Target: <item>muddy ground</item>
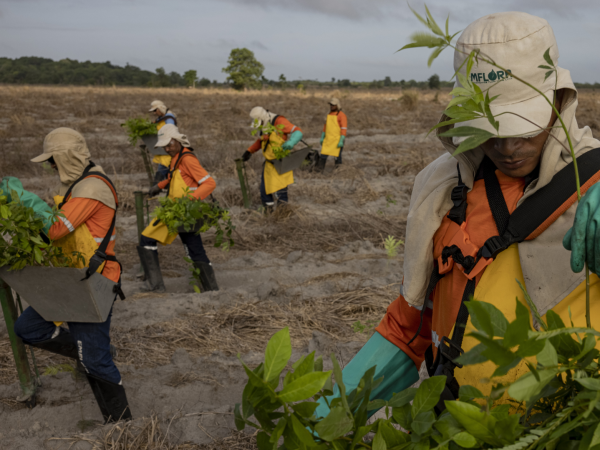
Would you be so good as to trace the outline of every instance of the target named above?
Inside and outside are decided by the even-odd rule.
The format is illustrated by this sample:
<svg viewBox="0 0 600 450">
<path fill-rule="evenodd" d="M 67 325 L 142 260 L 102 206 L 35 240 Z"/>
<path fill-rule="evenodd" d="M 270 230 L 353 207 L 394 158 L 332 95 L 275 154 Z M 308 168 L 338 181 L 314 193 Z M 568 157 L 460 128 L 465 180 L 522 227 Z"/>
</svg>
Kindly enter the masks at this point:
<svg viewBox="0 0 600 450">
<path fill-rule="evenodd" d="M 266 217 L 259 212 L 258 184 L 262 157 L 256 154 L 247 165 L 254 209 L 244 210 L 234 162 L 251 143 L 248 112 L 256 104 L 283 115 L 304 130 L 306 143 L 317 147 L 331 92 L 268 91 L 245 93 L 227 91 L 163 89 L 0 87 L 0 99 L 7 112 L 0 120 L 0 176 L 18 176 L 26 187 L 49 201 L 56 178 L 52 172 L 27 161 L 41 152 L 44 135 L 58 126 L 70 126 L 84 133 L 95 162 L 103 166 L 117 187 L 122 202 L 117 223 L 117 256 L 124 266 L 123 287 L 128 299 L 114 304 L 112 338 L 119 353 L 115 360 L 122 374 L 135 421 L 125 426 L 102 426 L 100 414 L 87 382 L 75 373 L 72 362 L 36 350 L 41 382 L 35 409 L 18 402 L 19 390 L 4 322 L 0 322 L 0 448 L 13 449 L 126 449 L 253 448 L 252 436 L 234 432 L 233 405 L 239 401 L 246 377 L 236 356 L 238 352 L 249 365 L 259 364 L 268 338 L 279 329 L 290 326 L 294 349 L 292 361 L 309 351 L 325 354 L 335 353 L 343 365 L 348 362 L 366 340 L 370 329 L 380 319 L 389 303 L 397 296 L 402 276 L 402 246 L 396 256 L 388 257 L 382 243 L 388 235 L 403 240 L 409 199 L 415 174 L 444 151 L 427 132 L 442 112 L 448 93 L 420 91 L 416 104 L 400 100 L 401 91 L 338 92 L 350 121 L 343 166 L 335 170 L 330 159 L 323 175 L 300 170 L 295 173 L 296 183 L 290 187 L 291 208 Z M 144 115 L 151 101 L 160 98 L 177 113 L 181 128 L 189 137 L 201 162 L 217 182 L 215 197 L 231 210 L 235 226 L 235 245 L 228 253 L 213 247 L 215 237 L 210 232 L 203 236 L 221 291 L 195 295 L 180 240 L 159 249 L 167 294 L 142 293 L 136 247 L 137 233 L 133 192 L 149 188 L 138 148 L 131 147 L 120 124 L 128 117 Z M 582 93 L 579 120 L 600 135 L 600 93 Z"/>
</svg>

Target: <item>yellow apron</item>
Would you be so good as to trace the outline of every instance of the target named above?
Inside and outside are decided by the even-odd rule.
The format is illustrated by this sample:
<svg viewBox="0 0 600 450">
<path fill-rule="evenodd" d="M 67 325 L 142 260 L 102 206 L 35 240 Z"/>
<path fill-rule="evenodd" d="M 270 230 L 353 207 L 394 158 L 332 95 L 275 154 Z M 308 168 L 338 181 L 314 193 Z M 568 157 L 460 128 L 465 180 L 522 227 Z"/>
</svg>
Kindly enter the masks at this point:
<svg viewBox="0 0 600 450">
<path fill-rule="evenodd" d="M 155 155 L 153 158 L 152 162 L 163 165 L 163 166 L 170 167 L 171 160 L 171 156 L 169 155 Z M 163 121 L 158 124 L 157 125 L 157 130 L 159 130 L 165 125 L 165 121 Z"/>
<path fill-rule="evenodd" d="M 150 225 L 143 231 L 142 235 L 155 240 L 163 245 L 168 245 L 172 243 L 177 236 L 177 233 L 171 234 L 169 233 L 167 225 L 159 221 L 152 219 Z M 190 188 L 183 179 L 179 169 L 176 169 L 172 174 L 169 189 L 168 197 L 173 199 L 185 196 L 185 190 L 188 189 L 192 192 L 198 188 Z"/>
<path fill-rule="evenodd" d="M 515 280 L 517 279 L 525 286 L 524 280 L 520 263 L 517 243 L 513 245 L 498 255 L 496 259 L 485 271 L 475 290 L 474 298 L 492 304 L 500 310 L 510 322 L 515 320 L 516 298 L 527 307 L 522 291 Z M 568 310 L 571 309 L 573 322 L 576 327 L 585 327 L 585 281 L 558 304 L 552 310 L 560 316 L 566 326 L 570 326 L 570 320 Z M 468 366 L 455 370 L 455 376 L 460 385 L 472 385 L 487 395 L 491 389 L 491 385 L 485 382 L 492 374 L 496 367 L 493 363 L 489 362 Z M 514 381 L 529 370 L 522 361 L 517 367 L 513 369 L 505 376 L 494 378 L 494 383 L 509 383 Z M 475 330 L 469 317 L 462 348 L 467 352 L 480 342 L 466 334 Z M 600 287 L 599 278 L 592 273 L 590 279 L 591 287 L 590 291 L 593 298 L 600 296 Z M 592 303 L 591 312 L 591 323 L 597 323 L 600 319 L 600 309 Z M 501 402 L 507 398 L 506 393 Z M 600 348 L 600 343 L 596 346 Z"/>
<path fill-rule="evenodd" d="M 294 183 L 293 170 L 280 175 L 271 162 L 267 162 L 276 159 L 276 158 L 271 146 L 280 146 L 286 141 L 275 132 L 272 132 L 268 141 L 262 141 L 261 145 L 263 146 L 263 155 L 267 161 L 264 165 L 264 172 L 265 190 L 267 195 L 271 194 L 285 188 L 289 185 Z"/>
<path fill-rule="evenodd" d="M 89 261 L 99 246 L 91 234 L 86 224 L 84 223 L 77 227 L 74 231 L 59 239 L 52 242 L 53 246 L 62 248 L 63 253 L 69 257 L 73 258 L 73 262 L 70 267 L 81 268 L 87 267 Z M 72 253 L 76 251 L 80 252 L 85 260 L 84 262 L 77 258 L 73 257 Z M 57 206 L 63 201 L 64 197 L 58 195 L 54 197 L 54 201 Z M 104 261 L 97 270 L 98 273 L 101 273 L 105 265 Z M 56 326 L 60 326 L 64 322 L 54 322 Z"/>
<path fill-rule="evenodd" d="M 341 135 L 341 129 L 338 122 L 338 115 L 328 115 L 326 125 L 326 135 L 322 145 L 321 154 L 330 156 L 339 157 L 340 152 L 340 148 L 338 146 Z"/>
</svg>

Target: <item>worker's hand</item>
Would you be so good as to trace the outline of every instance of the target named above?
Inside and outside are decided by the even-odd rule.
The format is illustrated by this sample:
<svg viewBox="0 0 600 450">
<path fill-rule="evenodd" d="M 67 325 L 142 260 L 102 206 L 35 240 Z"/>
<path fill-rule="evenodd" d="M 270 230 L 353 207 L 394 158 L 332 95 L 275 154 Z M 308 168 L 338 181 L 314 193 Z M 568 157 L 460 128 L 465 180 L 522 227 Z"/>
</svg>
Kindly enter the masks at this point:
<svg viewBox="0 0 600 450">
<path fill-rule="evenodd" d="M 298 131 L 294 131 L 282 145 L 282 149 L 287 150 L 292 150 L 295 145 L 302 139 L 303 135 L 302 131 L 296 130 Z"/>
<path fill-rule="evenodd" d="M 563 245 L 566 249 L 571 251 L 571 267 L 574 273 L 578 273 L 582 271 L 586 261 L 592 273 L 600 274 L 600 182 L 591 187 L 582 198 L 577 207 L 573 226 L 565 235 L 563 239 Z"/>
<path fill-rule="evenodd" d="M 246 150 L 242 156 L 242 160 L 245 162 L 249 160 L 252 155 L 252 153 Z"/>
<path fill-rule="evenodd" d="M 288 141 L 285 142 L 281 145 L 283 146 L 281 146 L 283 150 L 292 150 L 294 146 L 294 144 Z"/>
<path fill-rule="evenodd" d="M 155 196 L 159 194 L 162 190 L 158 185 L 159 184 L 156 184 L 149 189 L 149 192 L 148 192 L 150 196 Z"/>
<path fill-rule="evenodd" d="M 324 132 L 322 132 L 322 135 L 320 140 L 320 144 L 322 145 L 326 136 L 326 133 Z"/>
<path fill-rule="evenodd" d="M 341 135 L 337 147 L 340 148 L 344 147 L 345 137 L 345 136 Z"/>
</svg>

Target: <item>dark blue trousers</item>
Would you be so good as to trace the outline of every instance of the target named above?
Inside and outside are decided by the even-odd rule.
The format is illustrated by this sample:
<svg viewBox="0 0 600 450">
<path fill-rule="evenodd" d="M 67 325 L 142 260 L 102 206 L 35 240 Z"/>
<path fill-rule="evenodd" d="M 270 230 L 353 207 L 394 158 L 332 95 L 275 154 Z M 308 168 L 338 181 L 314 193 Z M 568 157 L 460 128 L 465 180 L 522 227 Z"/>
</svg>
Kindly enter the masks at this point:
<svg viewBox="0 0 600 450">
<path fill-rule="evenodd" d="M 105 323 L 90 323 L 68 322 L 69 330 L 61 329 L 62 333 L 69 332 L 77 345 L 80 361 L 88 373 L 99 378 L 117 384 L 121 383 L 121 375 L 114 363 L 110 351 L 110 329 L 112 309 Z M 51 339 L 57 329 L 56 325 L 43 319 L 32 307 L 28 307 L 18 318 L 14 326 L 15 333 L 27 344 L 34 344 Z"/>
<path fill-rule="evenodd" d="M 210 263 L 209 259 L 204 248 L 201 236 L 193 232 L 187 233 L 183 232 L 179 234 L 183 244 L 187 255 L 192 261 Z M 140 246 L 153 249 L 156 249 L 157 245 L 157 241 L 142 235 L 140 239 Z"/>
<path fill-rule="evenodd" d="M 264 177 L 264 167 L 263 169 L 260 187 L 260 192 L 261 200 L 263 205 L 273 205 L 275 201 L 275 196 L 278 202 L 283 202 L 288 203 L 288 187 L 275 192 L 271 194 L 266 194 L 265 182 Z"/>
<path fill-rule="evenodd" d="M 342 164 L 342 158 L 343 146 L 340 150 L 339 156 L 335 158 L 335 164 Z M 329 155 L 322 155 L 321 153 L 320 158 L 322 159 L 326 161 Z"/>
</svg>

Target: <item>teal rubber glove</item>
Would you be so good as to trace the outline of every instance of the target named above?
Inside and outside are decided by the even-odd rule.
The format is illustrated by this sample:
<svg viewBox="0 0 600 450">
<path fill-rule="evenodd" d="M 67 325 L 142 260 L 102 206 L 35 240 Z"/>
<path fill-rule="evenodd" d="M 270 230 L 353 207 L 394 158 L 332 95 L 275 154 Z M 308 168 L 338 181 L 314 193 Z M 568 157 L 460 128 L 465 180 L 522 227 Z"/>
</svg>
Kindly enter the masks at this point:
<svg viewBox="0 0 600 450">
<path fill-rule="evenodd" d="M 322 145 L 324 141 L 326 134 L 325 132 L 322 132 L 322 135 L 320 140 L 320 144 Z"/>
<path fill-rule="evenodd" d="M 24 190 L 22 184 L 18 178 L 12 177 L 4 177 L 0 183 L 0 188 L 7 197 L 7 202 L 14 200 L 10 192 L 15 190 L 20 200 L 25 206 L 33 208 L 36 213 L 45 223 L 44 231 L 47 235 L 49 229 L 52 224 L 53 216 L 52 209 L 40 198 L 35 194 L 28 191 Z"/>
<path fill-rule="evenodd" d="M 340 136 L 340 138 L 339 142 L 337 146 L 338 148 L 342 148 L 344 145 L 345 140 L 345 136 L 341 135 L 343 136 Z"/>
<path fill-rule="evenodd" d="M 401 350 L 376 332 L 342 371 L 343 379 L 348 394 L 357 387 L 364 373 L 372 367 L 376 365 L 374 380 L 384 377 L 382 382 L 371 394 L 371 400 L 379 399 L 390 400 L 393 394 L 400 392 L 414 384 L 419 378 L 419 374 L 413 361 Z M 330 411 L 324 398 L 320 398 L 315 413 L 317 417 L 326 417 Z M 338 386 L 336 384 L 333 395 L 327 398 L 329 402 L 340 395 Z M 373 410 L 368 413 L 370 418 L 377 410 Z"/>
<path fill-rule="evenodd" d="M 294 131 L 289 137 L 287 141 L 283 143 L 282 148 L 282 149 L 287 150 L 292 150 L 295 145 L 302 139 L 303 135 L 301 131 Z"/>
<path fill-rule="evenodd" d="M 564 236 L 563 241 L 563 247 L 571 252 L 571 267 L 574 273 L 578 273 L 582 271 L 586 261 L 592 273 L 600 274 L 600 183 L 597 183 L 588 189 L 586 193 L 578 204 L 573 225 Z"/>
</svg>

